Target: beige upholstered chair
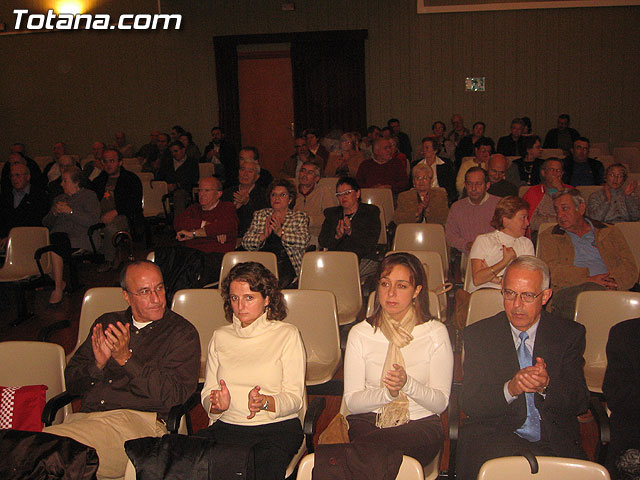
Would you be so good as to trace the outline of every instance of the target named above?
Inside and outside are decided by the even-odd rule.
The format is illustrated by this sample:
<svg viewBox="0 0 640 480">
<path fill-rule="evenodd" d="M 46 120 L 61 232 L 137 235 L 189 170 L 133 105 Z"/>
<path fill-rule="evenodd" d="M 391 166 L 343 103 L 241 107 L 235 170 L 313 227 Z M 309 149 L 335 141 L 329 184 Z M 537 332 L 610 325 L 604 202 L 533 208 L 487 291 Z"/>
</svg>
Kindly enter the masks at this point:
<svg viewBox="0 0 640 480">
<path fill-rule="evenodd" d="M 167 182 L 162 181 L 155 181 L 151 182 L 142 182 L 143 188 L 143 211 L 144 217 L 156 217 L 165 215 L 166 211 L 166 205 L 163 207 L 163 198 L 168 192 Z"/>
<path fill-rule="evenodd" d="M 593 153 L 594 149 L 602 155 L 608 155 L 610 151 L 609 146 L 607 142 L 592 142 L 590 145 L 590 154 L 594 159 L 598 156 Z"/>
<path fill-rule="evenodd" d="M 224 255 L 220 272 L 220 282 L 225 278 L 228 273 L 236 264 L 251 261 L 259 263 L 266 267 L 269 270 L 278 278 L 277 258 L 274 253 L 270 252 L 252 251 L 231 251 L 233 252 L 228 252 Z"/>
<path fill-rule="evenodd" d="M 634 256 L 634 259 L 637 266 L 640 267 L 640 224 L 639 220 L 634 222 L 620 222 L 615 224 L 617 228 L 621 231 Z"/>
<path fill-rule="evenodd" d="M 555 222 L 545 222 L 540 225 L 540 226 L 538 230 L 538 235 L 535 248 L 537 258 L 538 257 L 540 257 L 540 234 L 544 231 L 557 225 L 557 223 Z"/>
<path fill-rule="evenodd" d="M 411 457 L 404 455 L 396 480 L 422 480 L 425 478 L 422 467 L 418 461 Z M 305 456 L 301 461 L 298 467 L 297 480 L 312 480 L 312 471 L 314 466 L 315 454 L 312 453 Z"/>
<path fill-rule="evenodd" d="M 577 459 L 557 457 L 536 457 L 538 468 L 537 472 L 532 474 L 532 467 L 524 456 L 518 457 L 505 457 L 493 459 L 484 463 L 479 472 L 477 480 L 510 480 L 514 479 L 549 480 L 610 480 L 609 472 L 601 465 L 595 463 Z"/>
<path fill-rule="evenodd" d="M 622 147 L 617 147 L 613 149 L 613 155 L 616 163 L 626 163 L 629 167 L 629 171 L 636 172 L 640 172 L 640 146 L 624 146 Z"/>
<path fill-rule="evenodd" d="M 398 225 L 395 235 L 392 250 L 397 251 L 410 251 L 419 250 L 434 251 L 440 253 L 445 278 L 447 277 L 449 269 L 449 256 L 445 236 L 444 228 L 441 224 L 419 223 L 408 223 Z"/>
<path fill-rule="evenodd" d="M 64 350 L 60 345 L 43 342 L 17 341 L 0 342 L 0 386 L 17 387 L 42 384 L 47 386 L 46 397 L 47 401 L 66 390 L 64 371 L 66 364 Z M 67 405 L 59 411 L 54 423 L 61 423 L 71 411 L 71 406 Z"/>
<path fill-rule="evenodd" d="M 306 353 L 306 386 L 322 384 L 332 379 L 341 361 L 341 353 L 336 300 L 334 294 L 328 291 L 289 289 L 283 292 L 288 311 L 285 321 L 296 326 L 301 334 Z"/>
<path fill-rule="evenodd" d="M 339 177 L 321 177 L 318 183 L 318 187 L 325 186 L 330 192 L 335 194 L 336 188 L 336 184 L 339 179 Z"/>
<path fill-rule="evenodd" d="M 519 187 L 518 194 L 521 199 L 527 191 L 530 187 L 529 185 L 523 185 Z"/>
<path fill-rule="evenodd" d="M 485 318 L 490 317 L 504 310 L 503 299 L 500 289 L 486 288 L 477 290 L 470 295 L 469 307 L 467 315 L 466 326 L 470 325 Z"/>
<path fill-rule="evenodd" d="M 560 159 L 565 157 L 565 155 L 562 149 L 544 148 L 542 150 L 541 148 L 540 158 L 543 159 L 552 158 L 552 157 L 556 158 L 560 158 Z"/>
<path fill-rule="evenodd" d="M 195 326 L 199 334 L 201 349 L 200 381 L 204 380 L 206 361 L 208 353 L 209 343 L 215 329 L 229 324 L 225 317 L 224 306 L 224 302 L 218 289 L 184 289 L 176 292 L 174 296 L 171 309 L 176 313 L 182 316 Z"/>
<path fill-rule="evenodd" d="M 390 221 L 394 218 L 394 206 L 392 192 L 390 188 L 361 188 L 361 202 L 369 204 L 374 204 L 384 211 L 384 217 L 388 223 Z M 387 224 L 382 224 L 384 228 Z"/>
<path fill-rule="evenodd" d="M 213 163 L 200 163 L 198 164 L 199 168 L 199 179 L 208 178 L 208 177 L 212 177 L 214 173 L 214 167 Z"/>
<path fill-rule="evenodd" d="M 589 391 L 602 394 L 602 385 L 607 364 L 606 351 L 606 345 L 611 327 L 622 321 L 640 316 L 640 293 L 623 291 L 590 291 L 580 293 L 577 298 L 574 319 L 586 327 L 586 346 L 584 355 L 585 363 L 584 367 L 585 377 Z"/>
<path fill-rule="evenodd" d="M 358 259 L 356 254 L 352 252 L 343 252 L 332 251 L 328 252 L 306 252 L 303 258 L 299 282 L 299 290 L 327 290 L 333 292 L 337 301 L 339 324 L 344 325 L 354 322 L 362 306 L 362 295 L 360 287 L 360 280 Z"/>
</svg>

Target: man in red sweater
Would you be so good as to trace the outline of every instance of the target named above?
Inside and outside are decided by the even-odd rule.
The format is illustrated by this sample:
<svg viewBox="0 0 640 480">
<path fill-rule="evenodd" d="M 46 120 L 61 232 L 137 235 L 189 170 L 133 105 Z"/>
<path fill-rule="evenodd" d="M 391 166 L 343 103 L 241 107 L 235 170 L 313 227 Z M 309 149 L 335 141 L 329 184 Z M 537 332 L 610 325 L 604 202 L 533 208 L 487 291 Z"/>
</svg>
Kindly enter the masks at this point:
<svg viewBox="0 0 640 480">
<path fill-rule="evenodd" d="M 409 179 L 407 173 L 406 161 L 402 161 L 398 158 L 393 158 L 394 151 L 390 139 L 384 138 L 378 138 L 374 141 L 373 148 L 373 158 L 365 160 L 360 164 L 356 176 L 358 182 L 362 188 L 390 188 L 395 198 L 401 192 L 409 188 Z"/>
</svg>

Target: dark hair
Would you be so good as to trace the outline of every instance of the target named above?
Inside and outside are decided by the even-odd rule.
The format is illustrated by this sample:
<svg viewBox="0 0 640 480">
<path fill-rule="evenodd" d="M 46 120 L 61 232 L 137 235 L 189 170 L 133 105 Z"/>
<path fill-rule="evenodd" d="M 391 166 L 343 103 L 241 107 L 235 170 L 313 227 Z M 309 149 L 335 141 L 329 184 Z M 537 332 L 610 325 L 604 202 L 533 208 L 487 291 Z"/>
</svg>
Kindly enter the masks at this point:
<svg viewBox="0 0 640 480">
<path fill-rule="evenodd" d="M 499 200 L 494 211 L 494 214 L 490 224 L 494 229 L 500 230 L 504 227 L 503 218 L 505 217 L 511 219 L 521 210 L 529 211 L 529 205 L 526 201 L 519 197 L 513 196 L 508 196 Z"/>
<path fill-rule="evenodd" d="M 529 133 L 532 129 L 532 123 L 529 117 L 525 116 L 521 118 L 521 119 L 525 127 L 529 129 Z"/>
<path fill-rule="evenodd" d="M 589 145 L 590 145 L 590 140 L 586 137 L 579 137 L 575 139 L 573 143 L 575 144 L 576 141 L 580 141 L 585 142 Z"/>
<path fill-rule="evenodd" d="M 221 133 L 224 134 L 224 131 L 222 127 L 218 126 L 215 126 L 211 128 L 210 132 L 211 132 L 215 130 L 220 130 Z"/>
<path fill-rule="evenodd" d="M 486 125 L 485 123 L 481 121 L 478 121 L 474 123 L 472 127 L 472 131 L 474 129 L 476 125 L 482 125 L 485 130 L 486 130 Z"/>
<path fill-rule="evenodd" d="M 160 136 L 164 136 L 167 142 L 171 141 L 170 140 L 170 135 L 166 133 L 160 133 L 159 132 L 158 137 Z"/>
<path fill-rule="evenodd" d="M 191 144 L 193 143 L 193 141 L 192 134 L 189 132 L 185 132 L 187 131 L 180 133 L 179 137 L 182 136 L 186 136 L 188 140 L 189 144 L 184 146 L 186 147 Z"/>
<path fill-rule="evenodd" d="M 296 188 L 293 183 L 292 183 L 286 179 L 275 179 L 269 186 L 266 193 L 267 202 L 270 202 L 270 196 L 273 191 L 276 187 L 284 187 L 287 191 L 289 196 L 289 200 L 288 207 L 292 208 L 295 203 L 297 195 Z"/>
<path fill-rule="evenodd" d="M 401 122 L 396 118 L 392 118 L 387 121 L 387 126 L 390 127 L 391 127 L 391 123 L 393 123 L 395 122 L 399 124 Z"/>
<path fill-rule="evenodd" d="M 360 190 L 360 186 L 355 178 L 347 176 L 344 176 L 339 178 L 336 184 L 336 190 L 340 185 L 345 184 L 349 185 L 352 189 L 358 191 Z"/>
<path fill-rule="evenodd" d="M 126 276 L 129 268 L 133 266 L 138 266 L 147 265 L 151 266 L 155 268 L 159 271 L 162 277 L 162 272 L 159 266 L 153 262 L 146 259 L 137 260 L 125 263 L 120 270 L 119 275 L 119 283 L 122 290 L 127 291 L 126 280 Z"/>
<path fill-rule="evenodd" d="M 432 130 L 434 129 L 437 124 L 441 124 L 446 131 L 446 124 L 444 122 L 440 121 L 435 121 L 432 125 Z"/>
<path fill-rule="evenodd" d="M 374 130 L 380 130 L 380 128 L 379 127 L 375 125 L 372 125 L 367 128 L 367 133 L 370 134 L 374 132 L 376 131 Z"/>
<path fill-rule="evenodd" d="M 234 281 L 248 283 L 250 291 L 259 293 L 265 298 L 269 297 L 269 304 L 267 308 L 267 320 L 283 320 L 287 315 L 287 310 L 283 295 L 278 286 L 278 280 L 273 273 L 260 263 L 254 262 L 243 262 L 235 265 L 221 283 L 220 292 L 224 302 L 225 318 L 232 323 L 233 311 L 230 298 L 230 284 Z"/>
<path fill-rule="evenodd" d="M 118 149 L 107 147 L 109 148 L 105 148 L 103 152 L 103 157 L 104 159 L 104 154 L 108 152 L 113 152 L 117 154 L 119 163 L 120 162 L 122 162 L 123 158 L 122 154 Z"/>
<path fill-rule="evenodd" d="M 308 135 L 313 135 L 317 138 L 319 139 L 320 138 L 317 130 L 315 129 L 309 128 L 311 129 L 306 129 L 304 132 L 305 136 Z"/>
<path fill-rule="evenodd" d="M 523 147 L 525 150 L 525 152 L 532 148 L 533 148 L 534 144 L 538 141 L 542 143 L 540 137 L 536 135 L 532 135 L 524 137 L 523 143 Z"/>
<path fill-rule="evenodd" d="M 168 145 L 168 148 L 173 148 L 171 147 L 177 146 L 181 149 L 185 149 L 186 147 L 181 141 L 177 140 L 172 142 Z"/>
<path fill-rule="evenodd" d="M 409 253 L 400 252 L 391 254 L 385 257 L 380 264 L 375 277 L 378 285 L 383 276 L 387 275 L 396 266 L 400 265 L 405 267 L 409 270 L 411 283 L 413 287 L 423 286 L 415 300 L 414 305 L 417 321 L 423 323 L 434 318 L 430 316 L 429 305 L 429 290 L 427 280 L 427 276 L 423 265 L 418 258 Z M 371 323 L 375 329 L 379 328 L 382 317 L 382 307 L 379 301 L 379 296 L 376 294 L 374 305 L 374 311 L 371 317 Z"/>
<path fill-rule="evenodd" d="M 566 119 L 569 124 L 570 122 L 570 115 L 568 114 L 560 114 L 558 118 L 559 119 Z"/>
<path fill-rule="evenodd" d="M 520 118 L 514 118 L 511 122 L 511 124 L 509 125 L 519 124 L 523 126 L 524 127 L 525 125 L 522 119 Z"/>
<path fill-rule="evenodd" d="M 490 181 L 488 176 L 488 172 L 481 167 L 477 166 L 472 166 L 465 174 L 464 178 L 465 184 L 469 175 L 476 172 L 482 172 L 484 176 L 484 182 L 487 183 Z"/>
<path fill-rule="evenodd" d="M 185 129 L 179 125 L 175 125 L 170 129 L 175 130 L 179 134 L 181 134 L 185 132 Z"/>
<path fill-rule="evenodd" d="M 422 138 L 421 143 L 424 144 L 425 142 L 429 142 L 432 144 L 432 148 L 437 152 L 439 151 L 440 146 L 438 141 L 436 137 L 432 136 L 427 136 Z"/>
<path fill-rule="evenodd" d="M 494 143 L 490 138 L 482 136 L 474 144 L 474 148 L 477 149 L 481 147 L 482 146 L 490 146 L 491 148 L 491 152 L 489 153 L 493 153 L 494 147 Z"/>
<path fill-rule="evenodd" d="M 381 130 L 381 132 L 389 131 L 390 132 L 392 131 L 390 127 L 386 126 L 387 127 L 383 127 Z"/>
<path fill-rule="evenodd" d="M 254 154 L 253 155 L 255 161 L 259 161 L 260 156 L 257 148 L 253 146 L 244 146 L 239 150 L 242 151 L 250 151 Z"/>
</svg>

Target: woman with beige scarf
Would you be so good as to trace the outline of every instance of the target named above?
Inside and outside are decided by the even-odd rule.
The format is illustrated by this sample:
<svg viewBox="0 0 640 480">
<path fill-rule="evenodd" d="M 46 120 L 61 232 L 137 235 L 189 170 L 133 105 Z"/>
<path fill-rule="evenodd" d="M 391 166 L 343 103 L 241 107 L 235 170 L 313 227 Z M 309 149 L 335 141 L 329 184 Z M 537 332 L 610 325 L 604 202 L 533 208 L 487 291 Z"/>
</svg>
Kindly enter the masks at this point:
<svg viewBox="0 0 640 480">
<path fill-rule="evenodd" d="M 347 416 L 350 441 L 384 444 L 385 448 L 395 449 L 418 460 L 424 466 L 433 460 L 442 446 L 444 437 L 439 416 L 448 406 L 453 370 L 453 354 L 448 333 L 444 325 L 429 315 L 428 288 L 424 268 L 415 256 L 405 253 L 396 253 L 386 257 L 380 264 L 374 314 L 351 329 L 346 348 L 344 372 L 344 400 L 351 415 Z"/>
</svg>

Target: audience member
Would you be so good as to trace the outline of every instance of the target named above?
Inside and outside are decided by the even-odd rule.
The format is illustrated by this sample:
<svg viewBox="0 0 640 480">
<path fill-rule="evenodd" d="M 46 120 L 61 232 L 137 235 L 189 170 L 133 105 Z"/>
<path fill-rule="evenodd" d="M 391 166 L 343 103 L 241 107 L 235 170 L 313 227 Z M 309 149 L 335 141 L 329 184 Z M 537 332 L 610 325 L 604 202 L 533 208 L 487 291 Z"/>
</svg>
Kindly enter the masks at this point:
<svg viewBox="0 0 640 480">
<path fill-rule="evenodd" d="M 507 159 L 501 154 L 492 154 L 488 163 L 488 175 L 491 186 L 487 191 L 491 194 L 499 197 L 518 196 L 519 190 L 517 186 L 506 180 L 505 176 L 507 169 Z"/>
<path fill-rule="evenodd" d="M 606 399 L 607 407 L 610 411 L 611 440 L 608 446 L 606 466 L 614 479 L 620 479 L 633 478 L 628 475 L 631 469 L 635 469 L 636 475 L 640 467 L 638 453 L 640 449 L 640 411 L 638 407 L 640 400 L 640 347 L 638 332 L 640 331 L 640 317 L 618 323 L 610 329 L 606 348 L 607 360 L 607 366 L 602 389 Z M 628 456 L 636 460 L 629 465 L 626 461 L 620 462 L 620 457 L 628 451 Z"/>
<path fill-rule="evenodd" d="M 119 275 L 124 297 L 131 307 L 124 311 L 107 313 L 96 320 L 87 338 L 72 357 L 65 370 L 66 387 L 69 394 L 82 396 L 80 412 L 71 414 L 64 423 L 44 428 L 46 433 L 69 437 L 96 449 L 99 457 L 98 478 L 122 478 L 128 461 L 124 448 L 124 442 L 130 439 L 149 436 L 161 436 L 167 433 L 165 424 L 171 407 L 184 403 L 196 389 L 200 362 L 200 344 L 197 330 L 185 319 L 167 308 L 163 280 L 159 267 L 149 261 L 143 260 L 128 264 Z"/>
<path fill-rule="evenodd" d="M 5 250 L 7 245 L 8 237 L 10 230 L 15 227 L 32 226 L 42 226 L 42 219 L 49 209 L 49 200 L 44 190 L 30 183 L 30 172 L 26 165 L 20 162 L 16 162 L 10 165 L 10 176 L 11 188 L 2 190 L 0 197 L 0 250 Z"/>
<path fill-rule="evenodd" d="M 381 138 L 381 132 L 380 128 L 374 125 L 372 125 L 367 128 L 367 136 L 362 139 L 360 144 L 359 149 L 363 154 L 366 159 L 371 158 L 373 154 L 372 150 L 374 141 L 378 138 Z"/>
<path fill-rule="evenodd" d="M 132 145 L 129 143 L 127 143 L 126 137 L 124 132 L 120 131 L 115 133 L 115 148 L 119 151 L 123 158 L 134 158 L 134 151 Z"/>
<path fill-rule="evenodd" d="M 222 187 L 220 180 L 214 177 L 208 177 L 199 180 L 198 196 L 199 202 L 191 205 L 174 218 L 174 228 L 177 233 L 176 238 L 187 247 L 196 249 L 205 253 L 205 272 L 209 277 L 203 281 L 204 285 L 218 280 L 224 253 L 235 250 L 238 228 L 238 221 L 235 208 L 231 202 L 221 201 Z"/>
<path fill-rule="evenodd" d="M 261 186 L 256 184 L 261 174 L 261 169 L 258 161 L 254 159 L 252 150 L 246 155 L 242 149 L 240 152 L 240 163 L 238 179 L 239 184 L 226 188 L 223 192 L 222 200 L 233 202 L 238 218 L 238 236 L 243 236 L 248 229 L 252 221 L 255 212 L 268 206 L 265 189 Z"/>
<path fill-rule="evenodd" d="M 359 184 L 364 188 L 390 188 L 394 196 L 408 188 L 409 182 L 405 164 L 398 159 L 393 159 L 393 148 L 389 139 L 380 138 L 375 141 L 373 147 L 373 158 L 363 161 L 360 165 L 356 177 Z"/>
<path fill-rule="evenodd" d="M 490 225 L 497 230 L 477 236 L 470 251 L 471 283 L 467 291 L 471 293 L 481 288 L 488 288 L 501 289 L 504 271 L 511 261 L 520 255 L 534 255 L 534 248 L 530 239 L 526 237 L 528 225 L 528 203 L 516 196 L 507 196 L 498 202 Z"/>
<path fill-rule="evenodd" d="M 530 118 L 528 116 L 524 116 L 520 118 L 523 122 L 523 130 L 522 135 L 525 136 L 533 135 L 532 123 Z"/>
<path fill-rule="evenodd" d="M 456 188 L 460 196 L 464 196 L 464 187 L 466 172 L 473 167 L 479 167 L 487 171 L 488 169 L 488 164 L 490 157 L 493 152 L 493 142 L 489 139 L 485 137 L 481 137 L 474 145 L 474 157 L 463 161 L 457 174 L 456 181 Z"/>
<path fill-rule="evenodd" d="M 61 183 L 62 179 L 60 175 L 54 180 L 49 182 L 46 187 L 46 190 L 49 196 L 50 204 L 58 196 L 64 193 Z M 70 155 L 63 155 L 55 162 L 57 168 L 61 173 L 67 168 L 73 166 L 77 166 L 73 159 Z M 49 176 L 43 174 L 43 178 L 49 178 Z M 49 171 L 53 170 L 53 168 Z"/>
<path fill-rule="evenodd" d="M 513 160 L 507 172 L 506 177 L 509 182 L 517 186 L 530 185 L 538 185 L 540 182 L 540 168 L 543 162 L 540 158 L 541 151 L 540 138 L 536 135 L 532 135 L 523 137 L 522 145 L 526 154 L 520 158 Z"/>
<path fill-rule="evenodd" d="M 239 160 L 240 164 L 245 160 L 258 162 L 260 158 L 259 152 L 257 148 L 253 146 L 244 146 L 239 152 Z M 273 175 L 265 168 L 261 167 L 259 171 L 259 177 L 256 183 L 260 186 L 266 189 L 270 186 L 274 179 Z"/>
<path fill-rule="evenodd" d="M 464 122 L 462 116 L 458 114 L 454 114 L 451 119 L 452 129 L 446 136 L 446 140 L 454 143 L 456 147 L 462 139 L 470 134 L 469 130 L 464 126 Z"/>
<path fill-rule="evenodd" d="M 401 131 L 400 126 L 400 121 L 396 118 L 392 118 L 388 120 L 387 125 L 391 130 L 392 135 L 395 135 L 398 139 L 398 143 L 397 147 L 400 152 L 410 161 L 412 157 L 412 147 L 411 142 L 409 136 L 405 133 Z"/>
<path fill-rule="evenodd" d="M 589 217 L 596 220 L 607 223 L 612 223 L 636 221 L 640 220 L 640 199 L 638 195 L 638 185 L 637 181 L 632 181 L 625 184 L 627 177 L 627 171 L 625 166 L 620 163 L 610 165 L 606 170 L 605 183 L 601 191 L 590 194 L 588 201 L 587 211 Z"/>
<path fill-rule="evenodd" d="M 541 224 L 555 222 L 556 216 L 552 196 L 557 192 L 574 188 L 569 185 L 562 183 L 562 161 L 556 158 L 550 158 L 543 161 L 540 171 L 542 183 L 529 187 L 523 197 L 523 198 L 529 205 L 530 228 L 531 232 L 538 232 Z"/>
<path fill-rule="evenodd" d="M 553 195 L 553 202 L 558 224 L 553 227 L 540 232 L 538 256 L 548 264 L 551 272 L 552 284 L 555 291 L 553 301 L 554 313 L 565 318 L 572 319 L 577 295 L 585 290 L 629 290 L 638 280 L 638 269 L 630 249 L 622 233 L 615 226 L 602 223 L 585 217 L 586 205 L 578 190 L 567 190 Z"/>
<path fill-rule="evenodd" d="M 489 459 L 529 452 L 535 455 L 542 455 L 586 459 L 581 443 L 580 431 L 577 416 L 587 411 L 589 396 L 583 372 L 585 341 L 585 328 L 577 322 L 564 320 L 542 310 L 552 294 L 549 284 L 549 270 L 542 260 L 532 256 L 520 256 L 507 267 L 502 286 L 504 311 L 467 327 L 464 332 L 465 355 L 461 407 L 467 416 L 460 430 L 457 455 L 457 477 L 461 480 L 474 480 L 482 464 Z"/>
<path fill-rule="evenodd" d="M 85 158 L 82 169 L 82 177 L 83 185 L 86 185 L 97 177 L 103 171 L 103 154 L 106 147 L 104 143 L 96 140 L 91 146 L 92 153 Z"/>
<path fill-rule="evenodd" d="M 294 143 L 295 153 L 286 159 L 283 163 L 279 173 L 280 177 L 287 178 L 298 178 L 299 173 L 302 166 L 306 161 L 314 161 L 315 157 L 314 155 L 310 153 L 306 143 L 306 136 L 301 135 L 296 137 Z"/>
<path fill-rule="evenodd" d="M 444 226 L 446 222 L 448 213 L 448 205 L 447 196 L 445 190 L 437 187 L 433 188 L 433 180 L 434 173 L 432 167 L 425 163 L 419 162 L 412 168 L 412 179 L 414 187 L 407 191 L 399 193 L 397 205 L 393 221 L 397 224 L 406 223 L 438 223 Z"/>
<path fill-rule="evenodd" d="M 238 173 L 239 165 L 235 147 L 225 139 L 225 135 L 223 129 L 218 126 L 214 126 L 211 130 L 211 134 L 212 140 L 205 148 L 201 162 L 206 163 L 221 164 L 224 170 L 223 175 L 225 187 L 231 186 L 237 184 L 238 178 Z"/>
<path fill-rule="evenodd" d="M 53 149 L 54 156 L 53 161 L 46 165 L 43 171 L 43 175 L 48 178 L 45 179 L 47 183 L 54 181 L 60 177 L 63 167 L 59 163 L 61 158 L 66 155 L 66 145 L 62 142 L 55 142 Z"/>
<path fill-rule="evenodd" d="M 336 196 L 339 202 L 339 206 L 327 208 L 324 212 L 325 217 L 319 238 L 319 247 L 334 251 L 348 251 L 356 253 L 358 257 L 361 280 L 373 275 L 378 265 L 376 251 L 376 246 L 382 227 L 380 223 L 380 211 L 377 206 L 361 203 L 360 198 L 360 187 L 356 179 L 349 177 L 341 177 L 338 181 L 336 187 Z M 388 141 L 379 138 L 376 142 Z"/>
<path fill-rule="evenodd" d="M 191 132 L 183 132 L 177 139 L 185 146 L 186 152 L 187 157 L 194 159 L 196 163 L 199 163 L 200 159 L 202 155 L 197 145 L 193 141 Z"/>
<path fill-rule="evenodd" d="M 156 160 L 159 154 L 157 143 L 160 132 L 153 130 L 150 135 L 150 141 L 146 144 L 141 147 L 135 155 L 142 164 L 153 164 Z"/>
<path fill-rule="evenodd" d="M 293 211 L 292 208 L 296 200 L 296 190 L 294 185 L 285 179 L 273 181 L 267 192 L 267 196 L 270 200 L 271 207 L 260 210 L 254 213 L 252 223 L 242 239 L 242 246 L 246 249 L 272 252 L 277 256 L 279 284 L 283 289 L 289 287 L 300 273 L 302 258 L 310 239 L 309 228 L 309 217 L 303 211 Z"/>
<path fill-rule="evenodd" d="M 392 131 L 390 127 L 386 126 L 381 129 L 381 137 L 386 139 L 390 139 L 392 135 Z"/>
<path fill-rule="evenodd" d="M 334 194 L 326 187 L 318 185 L 320 178 L 320 167 L 314 160 L 308 160 L 303 163 L 298 175 L 298 183 L 296 200 L 293 210 L 305 212 L 310 219 L 309 228 L 311 236 L 311 242 L 317 244 L 318 237 L 324 220 L 324 210 L 330 207 L 336 206 L 338 202 Z"/>
<path fill-rule="evenodd" d="M 500 138 L 497 145 L 496 151 L 506 156 L 522 156 L 526 154 L 523 143 L 524 138 L 522 135 L 524 124 L 520 118 L 514 118 L 511 123 L 511 131 L 510 135 L 507 135 Z"/>
<path fill-rule="evenodd" d="M 81 186 L 82 178 L 82 172 L 78 167 L 70 166 L 63 171 L 61 178 L 61 183 L 64 193 L 55 198 L 51 209 L 42 221 L 43 225 L 50 229 L 50 241 L 56 248 L 51 254 L 53 277 L 55 287 L 50 296 L 49 305 L 53 306 L 58 305 L 62 302 L 66 285 L 63 279 L 63 261 L 70 262 L 71 256 L 75 250 L 91 251 L 91 245 L 88 234 L 89 227 L 99 222 L 100 218 L 100 204 L 94 191 L 86 189 Z M 94 237 L 94 241 L 98 240 L 97 233 Z"/>
<path fill-rule="evenodd" d="M 329 177 L 355 176 L 360 165 L 365 159 L 363 154 L 357 150 L 357 141 L 354 135 L 350 133 L 345 133 L 340 138 L 340 150 L 330 153 L 324 172 L 324 176 Z"/>
<path fill-rule="evenodd" d="M 104 232 L 104 238 L 102 246 L 106 262 L 98 268 L 98 272 L 105 272 L 117 267 L 119 263 L 115 257 L 116 252 L 112 240 L 118 231 L 133 231 L 135 235 L 137 227 L 143 224 L 142 199 L 142 184 L 137 175 L 124 169 L 122 165 L 122 158 L 118 150 L 106 149 L 103 157 L 104 171 L 92 182 L 91 187 L 96 193 L 100 201 L 101 213 L 100 221 L 106 225 Z"/>
<path fill-rule="evenodd" d="M 0 191 L 4 192 L 11 191 L 12 187 L 11 176 L 11 166 L 18 163 L 25 165 L 29 171 L 31 179 L 30 183 L 43 190 L 46 184 L 45 179 L 37 163 L 33 160 L 24 156 L 22 153 L 16 152 L 11 152 L 8 157 L 7 162 L 5 162 L 1 172 Z"/>
<path fill-rule="evenodd" d="M 462 138 L 457 145 L 455 152 L 455 157 L 454 168 L 457 174 L 463 161 L 463 158 L 474 156 L 474 145 L 480 138 L 484 137 L 486 126 L 484 122 L 475 122 L 473 125 L 471 134 Z M 491 142 L 491 150 L 493 151 L 494 147 L 493 140 L 487 137 Z"/>
<path fill-rule="evenodd" d="M 184 134 L 186 130 L 181 126 L 179 125 L 175 125 L 171 128 L 170 135 L 171 142 L 174 142 L 179 141 L 179 137 L 183 134 Z"/>
<path fill-rule="evenodd" d="M 574 143 L 571 151 L 571 155 L 564 159 L 564 171 L 563 182 L 575 186 L 602 185 L 604 182 L 604 166 L 598 159 L 589 158 L 590 140 L 584 137 L 579 137 Z"/>
<path fill-rule="evenodd" d="M 179 141 L 173 141 L 169 147 L 173 159 L 163 162 L 155 176 L 155 180 L 166 182 L 170 193 L 172 194 L 174 215 L 177 215 L 184 211 L 191 202 L 193 188 L 197 185 L 199 178 L 199 169 L 197 161 L 193 158 L 187 157 L 185 146 Z"/>
<path fill-rule="evenodd" d="M 307 129 L 304 133 L 306 137 L 306 143 L 309 150 L 318 160 L 318 163 L 321 165 L 323 172 L 326 168 L 327 163 L 329 156 L 329 152 L 323 145 L 319 143 L 319 136 L 317 131 L 313 129 Z"/>
<path fill-rule="evenodd" d="M 164 133 L 159 133 L 157 136 L 156 147 L 158 152 L 152 152 L 152 155 L 146 159 L 142 165 L 142 171 L 154 173 L 155 176 L 160 170 L 163 164 L 167 164 L 172 161 L 172 156 L 169 147 L 170 138 L 168 134 Z"/>
<path fill-rule="evenodd" d="M 567 114 L 560 114 L 557 120 L 557 128 L 554 128 L 548 131 L 545 137 L 543 148 L 548 149 L 562 149 L 567 156 L 569 152 L 573 147 L 574 143 L 580 136 L 577 130 L 570 127 L 570 116 Z"/>
<path fill-rule="evenodd" d="M 353 327 L 349 333 L 345 355 L 344 376 L 344 402 L 351 414 L 347 416 L 349 439 L 354 443 L 369 443 L 387 449 L 393 449 L 416 459 L 424 466 L 428 465 L 440 451 L 444 438 L 440 416 L 448 406 L 453 371 L 454 357 L 446 327 L 429 313 L 427 276 L 419 259 L 409 253 L 395 253 L 384 258 L 376 274 L 377 286 L 373 315 Z"/>
<path fill-rule="evenodd" d="M 440 121 L 437 121 L 432 124 L 432 136 L 436 138 L 439 155 L 442 159 L 449 163 L 453 166 L 453 161 L 455 152 L 454 143 L 446 141 L 445 136 L 446 126 L 444 122 Z"/>
<path fill-rule="evenodd" d="M 210 439 L 220 446 L 230 445 L 251 448 L 251 459 L 255 461 L 256 479 L 284 479 L 287 466 L 304 440 L 298 413 L 303 406 L 305 393 L 305 351 L 300 334 L 294 325 L 285 321 L 287 311 L 282 292 L 278 289 L 278 279 L 267 269 L 256 261 L 235 265 L 222 283 L 220 291 L 223 299 L 226 320 L 232 324 L 216 329 L 209 345 L 205 382 L 201 395 L 202 406 L 209 416 L 210 426 L 195 435 Z"/>
<path fill-rule="evenodd" d="M 423 164 L 429 167 L 432 171 L 431 187 L 443 187 L 446 191 L 449 205 L 457 199 L 457 193 L 455 185 L 455 174 L 450 163 L 442 160 L 437 154 L 437 140 L 433 137 L 426 137 L 422 139 L 422 153 L 423 157 L 412 165 Z"/>
<path fill-rule="evenodd" d="M 392 160 L 399 160 L 405 167 L 407 175 L 411 174 L 410 173 L 410 163 L 407 157 L 403 153 L 398 150 L 398 140 L 396 136 L 392 134 L 389 138 L 391 142 L 392 150 Z"/>
<path fill-rule="evenodd" d="M 492 229 L 490 223 L 495 211 L 496 206 L 500 198 L 488 193 L 489 181 L 485 170 L 477 166 L 469 169 L 465 176 L 465 187 L 468 196 L 455 202 L 451 205 L 445 228 L 446 239 L 449 245 L 464 253 L 468 254 L 474 241 L 479 234 L 489 233 Z"/>
</svg>

